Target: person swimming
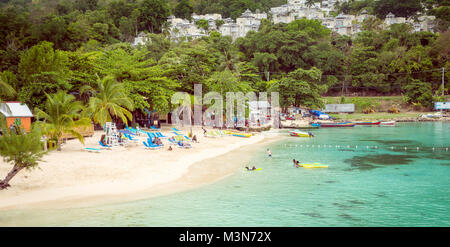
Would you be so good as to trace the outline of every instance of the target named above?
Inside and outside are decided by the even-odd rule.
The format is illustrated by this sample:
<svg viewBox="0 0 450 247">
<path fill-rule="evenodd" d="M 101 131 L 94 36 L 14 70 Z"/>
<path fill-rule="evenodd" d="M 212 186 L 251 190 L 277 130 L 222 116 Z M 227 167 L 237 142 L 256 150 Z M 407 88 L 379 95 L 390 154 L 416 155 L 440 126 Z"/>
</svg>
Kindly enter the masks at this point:
<svg viewBox="0 0 450 247">
<path fill-rule="evenodd" d="M 268 157 L 272 157 L 272 155 L 270 149 L 267 149 L 267 151 Z"/>
<path fill-rule="evenodd" d="M 256 169 L 256 167 L 254 166 L 251 168 L 250 169 L 247 165 L 245 168 L 249 171 L 257 170 Z"/>
</svg>

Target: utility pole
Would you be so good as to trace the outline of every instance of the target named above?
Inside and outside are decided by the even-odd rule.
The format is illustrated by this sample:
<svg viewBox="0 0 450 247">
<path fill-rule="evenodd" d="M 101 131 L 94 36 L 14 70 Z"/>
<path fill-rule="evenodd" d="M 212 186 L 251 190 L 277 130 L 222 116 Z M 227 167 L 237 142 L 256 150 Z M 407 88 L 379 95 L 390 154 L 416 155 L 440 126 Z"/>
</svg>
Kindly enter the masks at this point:
<svg viewBox="0 0 450 247">
<path fill-rule="evenodd" d="M 442 67 L 442 96 L 446 95 L 445 94 L 445 69 L 446 68 Z"/>
</svg>

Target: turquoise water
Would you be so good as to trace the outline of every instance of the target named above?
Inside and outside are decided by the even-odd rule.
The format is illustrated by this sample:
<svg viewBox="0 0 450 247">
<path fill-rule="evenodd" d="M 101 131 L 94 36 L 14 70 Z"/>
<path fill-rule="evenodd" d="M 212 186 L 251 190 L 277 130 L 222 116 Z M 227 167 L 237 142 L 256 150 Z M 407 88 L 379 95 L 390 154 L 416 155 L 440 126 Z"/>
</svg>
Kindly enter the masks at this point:
<svg viewBox="0 0 450 247">
<path fill-rule="evenodd" d="M 155 198 L 126 203 L 85 208 L 57 210 L 43 210 L 2 212 L 0 216 L 0 225 L 99 226 L 399 226 L 450 226 L 450 150 L 450 123 L 404 123 L 394 127 L 381 127 L 327 128 L 313 131 L 317 137 L 312 139 L 289 137 L 262 147 L 253 158 L 251 164 L 262 168 L 262 171 L 250 172 L 238 171 L 235 175 L 210 185 L 193 190 Z M 328 165 L 327 169 L 315 169 L 293 168 L 292 163 L 293 157 L 304 163 L 312 163 L 316 162 Z M 266 148 L 270 148 L 273 154 L 272 158 L 266 157 Z"/>
</svg>

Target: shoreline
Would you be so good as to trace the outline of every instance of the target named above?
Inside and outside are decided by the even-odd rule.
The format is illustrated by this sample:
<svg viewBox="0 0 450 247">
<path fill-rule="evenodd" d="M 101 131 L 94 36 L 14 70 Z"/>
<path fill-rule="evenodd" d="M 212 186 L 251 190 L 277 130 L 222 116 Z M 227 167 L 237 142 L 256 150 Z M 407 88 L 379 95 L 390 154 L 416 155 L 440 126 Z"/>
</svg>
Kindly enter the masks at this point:
<svg viewBox="0 0 450 247">
<path fill-rule="evenodd" d="M 205 165 L 208 160 L 219 160 L 234 150 L 270 141 L 263 133 L 247 139 L 228 136 L 220 138 L 199 138 L 200 144 L 194 144 L 193 150 L 180 150 L 176 148 L 171 153 L 165 149 L 161 150 L 145 150 L 141 146 L 110 151 L 104 151 L 100 154 L 90 153 L 79 150 L 80 143 L 75 140 L 68 141 L 61 152 L 53 151 L 43 159 L 47 162 L 40 163 L 41 170 L 24 171 L 12 180 L 12 186 L 7 191 L 0 191 L 0 211 L 4 210 L 50 208 L 67 208 L 91 206 L 98 204 L 125 202 L 169 194 L 194 188 L 217 181 L 235 173 L 241 162 L 232 162 L 232 158 L 228 157 L 228 165 L 217 166 Z M 97 132 L 94 136 L 85 141 L 88 146 L 96 141 L 101 132 Z M 3 164 L 0 168 L 0 177 L 8 171 Z M 40 180 L 52 175 L 50 184 Z M 158 161 L 141 164 L 147 159 Z M 198 136 L 201 130 L 194 129 L 194 133 Z M 131 157 L 124 160 L 124 154 Z M 65 165 L 58 166 L 58 160 Z M 103 154 L 109 152 L 108 158 Z M 76 163 L 73 157 L 78 158 Z"/>
<path fill-rule="evenodd" d="M 282 129 L 287 129 L 303 127 L 310 126 L 310 124 L 314 122 L 321 121 L 333 123 L 339 123 L 345 121 L 382 121 L 380 122 L 394 121 L 399 123 L 406 122 L 443 122 L 450 122 L 450 116 L 436 117 L 420 117 L 420 115 L 424 115 L 433 114 L 437 112 L 415 112 L 411 114 L 421 114 L 417 116 L 395 116 L 395 113 L 390 116 L 386 117 L 387 113 L 384 115 L 374 113 L 370 114 L 355 113 L 351 114 L 333 114 L 331 115 L 337 118 L 334 120 L 314 120 L 311 118 L 306 118 L 295 120 L 291 120 L 281 121 Z"/>
</svg>

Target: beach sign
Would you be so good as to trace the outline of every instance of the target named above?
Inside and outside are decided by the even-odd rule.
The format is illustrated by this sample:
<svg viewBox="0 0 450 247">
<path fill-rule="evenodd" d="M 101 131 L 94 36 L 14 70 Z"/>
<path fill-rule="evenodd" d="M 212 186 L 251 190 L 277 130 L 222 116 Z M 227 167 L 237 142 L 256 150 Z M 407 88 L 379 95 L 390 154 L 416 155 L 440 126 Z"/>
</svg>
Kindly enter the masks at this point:
<svg viewBox="0 0 450 247">
<path fill-rule="evenodd" d="M 435 109 L 436 110 L 450 110 L 450 102 L 436 102 L 434 103 Z"/>
</svg>

